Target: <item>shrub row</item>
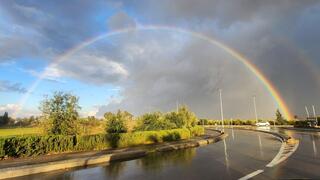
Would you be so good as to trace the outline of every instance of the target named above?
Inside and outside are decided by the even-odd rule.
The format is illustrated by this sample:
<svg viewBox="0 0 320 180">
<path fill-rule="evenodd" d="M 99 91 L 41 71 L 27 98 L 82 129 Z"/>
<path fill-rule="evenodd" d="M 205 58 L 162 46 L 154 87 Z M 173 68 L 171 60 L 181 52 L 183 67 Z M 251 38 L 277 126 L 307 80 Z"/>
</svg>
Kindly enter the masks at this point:
<svg viewBox="0 0 320 180">
<path fill-rule="evenodd" d="M 294 123 L 294 127 L 301 128 L 311 128 L 316 126 L 316 122 L 314 121 L 309 120 L 306 120 L 302 121 L 295 121 Z"/>
<path fill-rule="evenodd" d="M 240 120 L 236 119 L 238 120 L 224 120 L 224 125 L 253 125 L 257 122 L 254 120 Z M 198 125 L 222 125 L 222 121 L 220 120 L 212 120 L 204 119 L 200 119 L 200 122 L 199 120 Z"/>
<path fill-rule="evenodd" d="M 51 135 L 39 136 L 41 135 L 34 135 L 11 137 L 4 137 L 0 138 L 0 159 L 6 157 L 26 157 L 49 154 L 50 153 L 55 153 L 76 151 L 95 150 L 107 149 L 113 147 L 126 147 L 144 144 L 148 144 L 160 142 L 174 141 L 176 140 L 187 139 L 193 136 L 200 135 L 204 133 L 204 128 L 196 126 L 189 129 L 178 129 L 155 131 L 145 131 L 129 133 L 111 134 L 101 134 L 81 136 L 73 136 Z"/>
<path fill-rule="evenodd" d="M 256 120 L 242 120 L 236 119 L 238 120 L 224 120 L 224 125 L 254 125 L 256 124 Z M 198 125 L 222 125 L 222 121 L 220 120 L 216 120 L 200 119 L 200 122 L 199 120 Z M 275 121 L 276 126 L 277 125 L 294 125 L 294 121 L 287 121 L 285 120 L 281 122 Z M 274 123 L 273 119 L 272 121 L 268 121 L 272 126 Z"/>
</svg>

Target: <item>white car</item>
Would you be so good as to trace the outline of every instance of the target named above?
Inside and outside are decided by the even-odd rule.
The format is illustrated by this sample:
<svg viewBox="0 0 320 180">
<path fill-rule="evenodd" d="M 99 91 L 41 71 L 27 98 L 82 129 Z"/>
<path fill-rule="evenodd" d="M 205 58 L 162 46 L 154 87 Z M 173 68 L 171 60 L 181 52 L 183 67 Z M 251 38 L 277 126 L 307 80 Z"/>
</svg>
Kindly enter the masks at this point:
<svg viewBox="0 0 320 180">
<path fill-rule="evenodd" d="M 260 122 L 256 123 L 256 126 L 270 126 L 270 123 L 268 122 Z"/>
</svg>

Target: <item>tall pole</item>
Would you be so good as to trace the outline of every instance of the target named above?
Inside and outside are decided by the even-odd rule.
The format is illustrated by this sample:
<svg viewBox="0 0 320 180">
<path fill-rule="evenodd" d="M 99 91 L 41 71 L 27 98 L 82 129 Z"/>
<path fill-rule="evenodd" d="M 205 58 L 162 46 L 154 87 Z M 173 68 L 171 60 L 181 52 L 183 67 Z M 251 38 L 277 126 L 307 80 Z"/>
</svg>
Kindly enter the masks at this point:
<svg viewBox="0 0 320 180">
<path fill-rule="evenodd" d="M 176 102 L 176 110 L 177 114 L 179 110 L 179 104 L 177 100 Z"/>
<path fill-rule="evenodd" d="M 222 91 L 223 90 L 219 89 L 220 103 L 221 118 L 222 122 L 222 130 L 224 133 L 224 121 L 223 110 L 222 95 Z"/>
<path fill-rule="evenodd" d="M 253 96 L 253 100 L 254 108 L 255 115 L 256 123 L 258 123 L 258 118 L 256 104 L 256 96 Z"/>
<path fill-rule="evenodd" d="M 318 124 L 318 119 L 316 114 L 315 107 L 316 106 L 312 105 L 314 117 L 316 121 L 317 126 Z"/>
<path fill-rule="evenodd" d="M 316 118 L 315 108 L 313 104 L 312 106 L 313 112 L 314 117 Z"/>
<path fill-rule="evenodd" d="M 310 117 L 309 112 L 307 106 L 305 106 L 305 109 L 307 114 L 307 118 L 309 118 Z"/>
</svg>

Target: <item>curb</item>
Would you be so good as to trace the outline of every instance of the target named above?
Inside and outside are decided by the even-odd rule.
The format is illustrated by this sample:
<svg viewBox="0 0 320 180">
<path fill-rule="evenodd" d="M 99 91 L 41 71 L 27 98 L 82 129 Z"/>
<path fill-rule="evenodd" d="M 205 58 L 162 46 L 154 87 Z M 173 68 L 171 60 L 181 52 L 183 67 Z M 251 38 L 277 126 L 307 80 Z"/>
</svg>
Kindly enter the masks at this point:
<svg viewBox="0 0 320 180">
<path fill-rule="evenodd" d="M 113 153 L 101 155 L 97 155 L 88 157 L 77 158 L 65 160 L 61 160 L 36 164 L 19 166 L 0 169 L 0 175 L 1 173 L 0 179 L 12 178 L 22 176 L 58 170 L 70 168 L 81 167 L 85 167 L 85 166 L 111 162 L 118 161 L 123 161 L 131 159 L 135 159 L 140 158 L 152 153 L 157 152 L 164 152 L 169 151 L 189 148 L 202 146 L 217 142 L 227 137 L 228 134 L 218 131 L 220 134 L 217 136 L 207 135 L 201 139 L 191 140 L 187 142 L 183 142 L 175 144 L 165 144 L 150 150 L 133 150 L 122 152 Z"/>
</svg>

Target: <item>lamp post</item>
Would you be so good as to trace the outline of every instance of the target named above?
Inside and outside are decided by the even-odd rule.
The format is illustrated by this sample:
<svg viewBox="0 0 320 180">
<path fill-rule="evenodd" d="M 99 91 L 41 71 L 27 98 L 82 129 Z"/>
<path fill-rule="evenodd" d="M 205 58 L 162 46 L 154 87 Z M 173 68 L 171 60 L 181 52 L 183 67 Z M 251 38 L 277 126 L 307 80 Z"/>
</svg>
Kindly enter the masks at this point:
<svg viewBox="0 0 320 180">
<path fill-rule="evenodd" d="M 220 109 L 222 124 L 222 132 L 224 132 L 224 122 L 223 109 L 222 94 L 222 89 L 219 89 L 220 104 Z"/>
<path fill-rule="evenodd" d="M 258 123 L 258 118 L 256 104 L 256 96 L 253 96 L 253 100 L 254 108 L 255 115 L 256 123 Z"/>
<path fill-rule="evenodd" d="M 316 106 L 312 105 L 314 117 L 316 121 L 316 125 L 318 125 L 318 119 L 316 114 L 315 107 Z"/>
</svg>

